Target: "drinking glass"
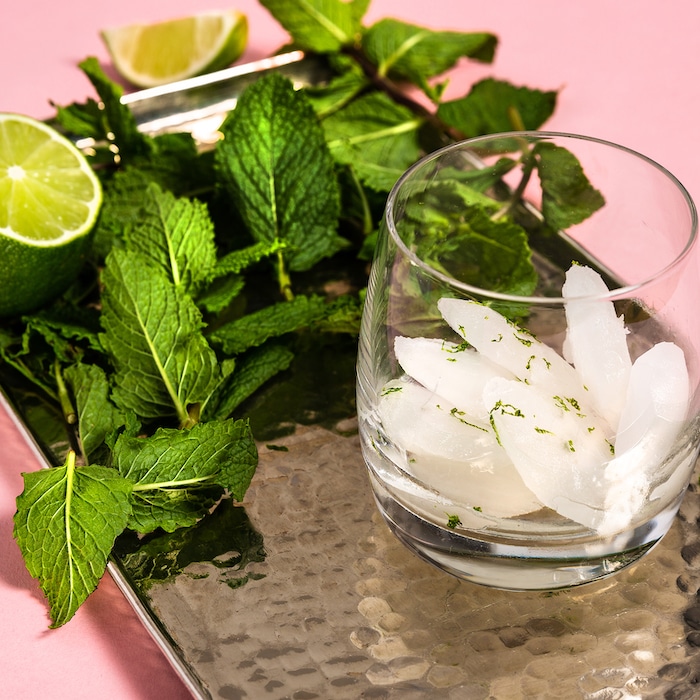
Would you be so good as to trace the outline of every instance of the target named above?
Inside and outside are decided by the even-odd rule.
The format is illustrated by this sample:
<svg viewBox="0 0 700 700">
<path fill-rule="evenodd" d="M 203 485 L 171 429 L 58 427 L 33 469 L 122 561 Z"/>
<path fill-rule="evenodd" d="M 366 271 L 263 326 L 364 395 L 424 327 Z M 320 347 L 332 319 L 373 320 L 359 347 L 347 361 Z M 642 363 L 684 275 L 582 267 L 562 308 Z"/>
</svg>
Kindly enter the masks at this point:
<svg viewBox="0 0 700 700">
<path fill-rule="evenodd" d="M 362 451 L 379 511 L 398 538 L 422 558 L 461 578 L 506 590 L 549 590 L 587 583 L 611 574 L 638 560 L 669 531 L 689 481 L 698 453 L 698 367 L 700 277 L 694 253 L 698 218 L 690 195 L 673 175 L 652 160 L 623 146 L 584 136 L 545 132 L 513 132 L 458 142 L 423 158 L 399 179 L 388 198 L 370 275 L 360 337 L 357 371 L 357 403 Z"/>
</svg>

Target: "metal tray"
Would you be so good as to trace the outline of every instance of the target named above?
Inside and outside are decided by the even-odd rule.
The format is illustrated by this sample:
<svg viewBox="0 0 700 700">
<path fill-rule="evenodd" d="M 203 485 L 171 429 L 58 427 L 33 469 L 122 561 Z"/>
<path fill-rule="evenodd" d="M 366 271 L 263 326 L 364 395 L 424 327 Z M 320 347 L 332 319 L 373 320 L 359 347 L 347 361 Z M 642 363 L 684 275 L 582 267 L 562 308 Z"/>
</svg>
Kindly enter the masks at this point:
<svg viewBox="0 0 700 700">
<path fill-rule="evenodd" d="M 296 422 L 258 433 L 260 464 L 243 504 L 224 503 L 190 530 L 140 539 L 127 535 L 120 537 L 107 569 L 195 698 L 349 698 L 441 698 L 467 700 L 494 698 L 692 698 L 700 678 L 700 604 L 695 596 L 700 586 L 700 504 L 696 473 L 673 529 L 642 561 L 608 580 L 556 594 L 502 592 L 457 580 L 413 556 L 389 533 L 373 504 L 353 418 L 354 347 L 350 344 L 307 355 L 299 374 L 269 388 L 268 400 L 297 403 Z M 206 145 L 244 85 L 264 70 L 283 70 L 295 80 L 317 82 L 325 75 L 323 65 L 296 53 L 181 84 L 125 96 L 144 130 L 188 129 Z M 15 378 L 0 367 L 0 398 L 44 465 L 57 464 L 62 426 L 36 398 L 23 393 Z"/>
</svg>

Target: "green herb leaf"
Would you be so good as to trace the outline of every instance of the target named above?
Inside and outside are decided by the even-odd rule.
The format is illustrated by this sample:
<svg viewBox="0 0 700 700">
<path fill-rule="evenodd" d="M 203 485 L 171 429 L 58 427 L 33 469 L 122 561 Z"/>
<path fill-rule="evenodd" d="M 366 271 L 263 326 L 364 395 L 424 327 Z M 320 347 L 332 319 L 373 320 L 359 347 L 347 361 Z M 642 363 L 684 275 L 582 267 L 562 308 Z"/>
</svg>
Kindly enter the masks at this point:
<svg viewBox="0 0 700 700">
<path fill-rule="evenodd" d="M 251 348 L 259 346 L 269 339 L 305 328 L 326 317 L 330 309 L 324 299 L 318 296 L 297 296 L 293 301 L 277 303 L 246 315 L 215 330 L 210 337 L 213 342 L 222 347 L 223 352 L 230 355 L 241 353 Z"/>
<path fill-rule="evenodd" d="M 461 170 L 448 166 L 443 169 L 444 179 L 447 187 L 462 187 L 460 191 L 463 198 L 469 202 L 477 201 L 496 210 L 503 206 L 499 201 L 486 194 L 479 194 L 485 192 L 501 182 L 503 177 L 517 166 L 519 162 L 511 158 L 503 157 L 490 164 L 471 170 Z"/>
<path fill-rule="evenodd" d="M 178 196 L 188 196 L 199 195 L 213 190 L 216 187 L 213 168 L 213 157 L 211 152 L 200 152 L 195 141 L 189 132 L 183 133 L 165 133 L 152 137 L 154 152 L 149 155 L 132 159 L 129 164 L 136 167 L 151 180 Z"/>
<path fill-rule="evenodd" d="M 86 460 L 93 461 L 92 456 L 104 445 L 108 435 L 115 433 L 119 428 L 125 424 L 125 415 L 109 399 L 110 388 L 105 371 L 95 365 L 89 365 L 80 363 L 66 368 L 64 374 L 73 391 L 75 397 L 81 446 Z"/>
<path fill-rule="evenodd" d="M 180 286 L 191 295 L 208 279 L 216 263 L 216 249 L 214 241 L 214 228 L 206 206 L 199 201 L 176 197 L 168 192 L 164 192 L 156 183 L 151 183 L 142 197 L 143 204 L 137 226 L 126 230 L 125 242 L 128 249 L 140 253 L 166 272 L 175 286 Z"/>
<path fill-rule="evenodd" d="M 442 103 L 438 108 L 437 115 L 444 122 L 458 129 L 467 137 L 516 130 L 537 130 L 552 114 L 556 105 L 557 92 L 552 91 L 546 92 L 526 87 L 517 87 L 507 82 L 488 78 L 475 84 L 466 97 Z"/>
<path fill-rule="evenodd" d="M 286 0 L 260 0 L 262 4 L 289 33 L 295 43 L 304 49 L 320 52 L 332 52 L 354 43 L 361 30 L 361 21 L 369 4 L 369 0 L 297 0 L 293 2 Z"/>
<path fill-rule="evenodd" d="M 265 241 L 243 248 L 229 252 L 217 261 L 216 265 L 211 274 L 212 277 L 217 277 L 234 273 L 239 273 L 258 262 L 268 257 L 272 256 L 279 251 L 285 249 L 285 244 L 277 239 L 269 242 Z"/>
<path fill-rule="evenodd" d="M 449 31 L 435 31 L 392 19 L 384 19 L 371 26 L 364 35 L 362 45 L 367 56 L 377 67 L 380 75 L 409 80 L 415 84 L 424 88 L 428 87 L 427 80 L 446 71 L 455 65 L 458 59 L 466 57 L 488 63 L 493 60 L 498 39 L 491 33 L 465 33 Z"/>
<path fill-rule="evenodd" d="M 17 499 L 17 512 L 14 519 L 14 533 L 30 574 L 39 581 L 49 603 L 53 627 L 59 627 L 70 620 L 78 608 L 96 587 L 106 568 L 107 559 L 116 538 L 125 528 L 130 511 L 131 484 L 114 470 L 96 466 L 75 468 L 75 454 L 71 452 L 64 466 L 24 474 L 24 491 Z"/>
<path fill-rule="evenodd" d="M 121 103 L 123 91 L 121 87 L 107 78 L 96 57 L 91 57 L 78 64 L 92 84 L 99 96 L 103 107 L 105 118 L 105 125 L 104 138 L 118 143 L 120 156 L 127 159 L 133 156 L 145 156 L 153 152 L 153 144 L 151 139 L 140 132 L 134 117 L 129 108 Z"/>
<path fill-rule="evenodd" d="M 91 138 L 98 140 L 105 138 L 104 119 L 104 112 L 98 101 L 90 98 L 83 104 L 73 104 L 66 106 L 56 106 L 56 119 L 58 123 L 67 133 L 84 138 Z"/>
<path fill-rule="evenodd" d="M 232 304 L 237 297 L 239 297 L 245 286 L 245 278 L 241 275 L 232 273 L 227 276 L 218 277 L 211 281 L 209 285 L 198 296 L 196 301 L 198 306 L 210 314 L 216 314 L 222 311 Z"/>
<path fill-rule="evenodd" d="M 155 418 L 175 414 L 183 425 L 188 423 L 188 406 L 206 400 L 221 379 L 216 357 L 201 332 L 202 324 L 201 316 L 192 299 L 173 285 L 162 271 L 152 266 L 138 253 L 115 250 L 109 255 L 103 276 L 104 286 L 102 324 L 105 331 L 100 338 L 115 367 L 113 398 L 120 408 L 134 411 L 141 418 Z"/>
<path fill-rule="evenodd" d="M 351 66 L 348 70 L 333 78 L 323 85 L 305 87 L 304 91 L 317 114 L 322 119 L 337 111 L 348 104 L 364 90 L 369 84 L 368 79 L 359 68 Z"/>
<path fill-rule="evenodd" d="M 420 157 L 421 152 L 418 132 L 424 121 L 405 107 L 397 104 L 382 93 L 371 93 L 353 101 L 345 108 L 333 114 L 322 122 L 331 153 L 338 162 L 352 166 L 361 181 L 375 190 L 388 191 L 403 172 Z"/>
<path fill-rule="evenodd" d="M 357 336 L 359 332 L 364 298 L 364 292 L 357 296 L 348 294 L 328 302 L 325 316 L 314 323 L 313 329 L 327 333 L 344 333 Z"/>
<path fill-rule="evenodd" d="M 235 110 L 223 125 L 224 140 L 219 143 L 216 153 L 216 163 L 222 182 L 233 198 L 244 221 L 255 241 L 273 242 L 279 239 L 289 246 L 281 253 L 291 270 L 304 270 L 342 248 L 347 243 L 336 234 L 340 209 L 340 194 L 333 163 L 317 118 L 305 95 L 294 90 L 290 81 L 278 74 L 271 74 L 260 79 L 243 93 Z"/>
<path fill-rule="evenodd" d="M 565 229 L 581 222 L 603 206 L 605 202 L 602 194 L 592 186 L 575 155 L 566 149 L 543 140 L 534 147 L 533 152 L 538 159 L 538 173 L 542 189 L 542 214 L 549 225 L 556 229 Z"/>
<path fill-rule="evenodd" d="M 160 428 L 152 436 L 144 438 L 122 436 L 117 440 L 114 450 L 115 466 L 122 476 L 133 484 L 133 513 L 128 526 L 140 532 L 150 532 L 159 527 L 167 531 L 193 524 L 211 506 L 223 489 L 228 489 L 237 500 L 242 500 L 257 466 L 257 449 L 247 421 L 226 420 L 200 423 L 187 430 Z"/>
<path fill-rule="evenodd" d="M 227 308 L 243 290 L 245 285 L 245 279 L 241 273 L 263 260 L 281 252 L 286 247 L 283 242 L 276 240 L 270 242 L 264 241 L 236 250 L 231 251 L 218 260 L 209 273 L 208 285 L 197 297 L 197 304 L 210 313 L 217 313 Z"/>
<path fill-rule="evenodd" d="M 240 405 L 275 375 L 289 367 L 294 357 L 293 352 L 281 345 L 267 344 L 243 354 L 236 364 L 236 371 L 230 375 L 229 379 L 206 405 L 202 415 L 202 420 L 223 419 L 228 418 Z"/>
<path fill-rule="evenodd" d="M 59 358 L 71 361 L 75 354 L 75 345 L 80 344 L 95 350 L 102 349 L 98 338 L 99 330 L 99 316 L 95 309 L 66 304 L 52 306 L 25 318 L 27 334 L 38 333 L 53 348 Z"/>
<path fill-rule="evenodd" d="M 531 294 L 537 282 L 537 275 L 531 261 L 531 252 L 526 231 L 508 218 L 492 218 L 493 206 L 483 204 L 479 199 L 482 195 L 457 182 L 440 184 L 429 188 L 424 194 L 421 201 L 407 206 L 407 229 L 414 228 L 421 231 L 421 237 L 413 242 L 420 257 L 430 265 L 471 285 L 505 293 L 524 295 Z"/>
</svg>

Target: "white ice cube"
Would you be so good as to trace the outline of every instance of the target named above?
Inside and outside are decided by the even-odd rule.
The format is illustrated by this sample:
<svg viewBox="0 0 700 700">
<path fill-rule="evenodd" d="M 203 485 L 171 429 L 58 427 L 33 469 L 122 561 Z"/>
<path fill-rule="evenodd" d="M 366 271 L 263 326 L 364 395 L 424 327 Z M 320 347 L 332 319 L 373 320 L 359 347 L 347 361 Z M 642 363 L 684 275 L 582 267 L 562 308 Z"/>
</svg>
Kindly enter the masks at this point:
<svg viewBox="0 0 700 700">
<path fill-rule="evenodd" d="M 378 412 L 385 434 L 406 456 L 406 463 L 403 468 L 430 488 L 437 490 L 441 495 L 457 503 L 479 508 L 484 515 L 499 517 L 510 517 L 540 509 L 542 505 L 525 485 L 504 451 L 498 443 L 488 425 L 480 425 L 477 418 L 469 416 L 429 390 L 411 380 L 405 378 L 389 383 L 381 393 Z"/>
<path fill-rule="evenodd" d="M 444 340 L 424 338 L 412 338 L 400 336 L 396 338 L 394 344 L 397 360 L 404 371 L 423 386 L 441 396 L 453 405 L 488 424 L 488 410 L 483 403 L 483 389 L 486 382 L 496 376 L 513 377 L 511 373 L 507 372 L 473 349 Z"/>
<path fill-rule="evenodd" d="M 492 420 L 498 438 L 526 485 L 542 503 L 564 516 L 594 529 L 603 518 L 607 489 L 604 474 L 605 466 L 612 456 L 605 423 L 594 414 L 585 414 L 562 398 L 523 382 L 494 378 L 485 387 L 484 401 L 492 406 Z"/>
<path fill-rule="evenodd" d="M 601 276 L 591 268 L 581 265 L 574 265 L 566 272 L 566 280 L 562 288 L 562 296 L 568 300 L 565 306 L 567 322 L 567 332 L 564 348 L 564 355 L 575 367 L 588 391 L 592 406 L 600 415 L 604 416 L 613 430 L 617 429 L 627 390 L 631 365 L 631 361 L 627 343 L 627 332 L 623 318 L 617 316 L 614 305 L 611 301 L 595 301 L 584 298 L 605 294 L 609 291 Z"/>
<path fill-rule="evenodd" d="M 653 435 L 652 443 L 645 450 L 651 449 L 648 460 L 653 462 L 666 455 L 676 437 L 687 414 L 690 392 L 689 378 L 684 354 L 681 348 L 671 342 L 662 342 L 655 345 L 635 360 L 630 373 L 628 388 L 615 443 L 616 456 L 620 456 L 633 448 L 646 436 Z"/>
<path fill-rule="evenodd" d="M 606 499 L 606 516 L 598 528 L 603 535 L 628 528 L 644 505 L 652 498 L 668 503 L 683 489 L 688 478 L 688 464 L 681 463 L 676 469 L 682 471 L 679 476 L 669 475 L 658 483 L 659 470 L 665 461 L 673 452 L 673 447 L 682 429 L 687 414 L 690 392 L 689 378 L 683 350 L 672 342 L 662 342 L 655 345 L 639 357 L 632 366 L 627 394 L 620 422 L 620 431 L 615 441 L 615 458 L 608 464 L 605 474 L 608 492 Z"/>
<path fill-rule="evenodd" d="M 547 391 L 571 398 L 580 403 L 586 401 L 586 389 L 573 367 L 554 350 L 511 322 L 495 310 L 478 303 L 459 299 L 443 298 L 438 301 L 438 308 L 450 327 L 492 362 L 509 371 L 519 379 Z"/>
</svg>

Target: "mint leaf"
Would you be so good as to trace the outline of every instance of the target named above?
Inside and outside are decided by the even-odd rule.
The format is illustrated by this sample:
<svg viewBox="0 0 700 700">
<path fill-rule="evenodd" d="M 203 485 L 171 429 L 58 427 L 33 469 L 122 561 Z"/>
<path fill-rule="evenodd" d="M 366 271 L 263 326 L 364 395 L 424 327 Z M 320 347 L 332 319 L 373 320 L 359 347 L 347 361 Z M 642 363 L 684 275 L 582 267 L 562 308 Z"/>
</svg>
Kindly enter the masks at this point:
<svg viewBox="0 0 700 700">
<path fill-rule="evenodd" d="M 80 344 L 95 350 L 101 349 L 98 337 L 99 329 L 99 314 L 93 309 L 66 304 L 64 305 L 54 305 L 25 318 L 27 333 L 35 333 L 42 336 L 45 341 L 50 345 L 61 359 L 72 360 L 75 354 L 75 345 Z"/>
<path fill-rule="evenodd" d="M 503 293 L 526 295 L 532 294 L 537 282 L 537 275 L 532 264 L 527 232 L 506 217 L 493 219 L 494 208 L 490 205 L 486 206 L 480 201 L 481 194 L 469 192 L 469 188 L 459 183 L 441 183 L 425 190 L 419 201 L 410 203 L 406 211 L 407 220 L 403 227 L 421 231 L 420 237 L 410 238 L 406 241 L 427 264 L 470 285 Z"/>
<path fill-rule="evenodd" d="M 443 169 L 444 179 L 447 187 L 459 187 L 458 183 L 465 186 L 461 191 L 462 195 L 470 201 L 474 201 L 478 193 L 483 193 L 500 183 L 506 174 L 518 166 L 519 161 L 507 157 L 503 157 L 490 164 L 483 163 L 483 167 L 476 167 L 472 169 L 460 169 L 448 166 Z M 479 200 L 483 204 L 498 208 L 502 206 L 499 202 L 488 195 L 482 194 Z"/>
<path fill-rule="evenodd" d="M 245 279 L 242 275 L 231 273 L 228 275 L 215 278 L 197 297 L 197 305 L 205 311 L 211 314 L 216 314 L 221 312 L 234 302 L 234 301 L 241 293 L 245 286 Z"/>
<path fill-rule="evenodd" d="M 343 247 L 346 242 L 336 234 L 340 210 L 340 194 L 333 161 L 327 149 L 324 136 L 314 111 L 303 93 L 295 91 L 290 81 L 278 74 L 271 74 L 258 80 L 242 94 L 236 108 L 223 125 L 224 138 L 216 148 L 216 164 L 223 185 L 232 196 L 247 227 L 255 240 L 270 242 L 281 240 L 288 246 L 281 254 L 291 270 L 304 270 Z"/>
<path fill-rule="evenodd" d="M 25 327 L 22 339 L 22 350 L 19 354 L 30 355 L 37 350 L 39 338 L 50 347 L 56 358 L 66 362 L 71 362 L 75 360 L 76 351 L 73 341 L 83 333 L 83 337 L 90 336 L 92 340 L 97 340 L 97 334 L 91 334 L 84 328 L 74 327 L 68 322 L 63 326 L 60 321 L 60 317 L 51 307 L 33 315 L 24 317 Z"/>
<path fill-rule="evenodd" d="M 177 196 L 186 196 L 187 192 L 196 188 L 201 192 L 213 188 L 211 166 L 207 166 L 197 152 L 193 141 L 189 134 L 165 134 L 153 140 L 153 150 L 145 157 L 135 157 L 113 174 L 108 185 L 104 189 L 104 196 L 93 242 L 93 248 L 99 259 L 104 259 L 113 245 L 121 245 L 126 230 L 139 224 L 144 204 L 144 193 L 153 183 Z"/>
<path fill-rule="evenodd" d="M 104 112 L 98 101 L 90 98 L 83 104 L 73 104 L 66 106 L 56 105 L 56 121 L 67 133 L 84 138 L 92 138 L 97 141 L 105 138 Z"/>
<path fill-rule="evenodd" d="M 331 153 L 338 162 L 352 166 L 362 182 L 375 190 L 388 191 L 403 172 L 420 157 L 421 151 L 418 132 L 424 121 L 406 108 L 397 104 L 382 93 L 372 93 L 355 100 L 346 107 L 323 120 L 323 126 Z"/>
<path fill-rule="evenodd" d="M 234 273 L 238 273 L 285 248 L 285 244 L 277 239 L 270 242 L 265 241 L 243 248 L 229 252 L 217 261 L 215 266 L 211 273 L 211 277 L 217 277 Z"/>
<path fill-rule="evenodd" d="M 55 379 L 51 371 L 55 361 L 52 351 L 46 347 L 39 351 L 29 352 L 27 332 L 22 336 L 17 336 L 14 332 L 4 329 L 0 334 L 0 357 L 4 363 L 13 368 L 26 379 L 41 390 L 53 401 L 58 402 L 58 396 L 55 387 Z"/>
<path fill-rule="evenodd" d="M 313 324 L 314 330 L 330 333 L 346 333 L 355 336 L 359 334 L 363 303 L 363 294 L 356 296 L 347 294 L 328 302 L 325 316 L 321 319 Z"/>
<path fill-rule="evenodd" d="M 222 497 L 223 489 L 215 485 L 203 485 L 199 487 L 168 488 L 156 489 L 141 492 L 136 491 L 133 496 L 132 513 L 127 525 L 129 529 L 142 534 L 147 534 L 159 529 L 168 532 L 173 532 L 177 529 L 191 527 L 215 505 Z"/>
<path fill-rule="evenodd" d="M 286 247 L 284 243 L 276 239 L 270 242 L 264 241 L 239 249 L 231 251 L 218 260 L 210 270 L 208 284 L 197 297 L 197 304 L 210 313 L 217 313 L 225 309 L 243 291 L 245 284 L 245 279 L 241 273 L 247 269 L 265 259 L 280 253 Z"/>
<path fill-rule="evenodd" d="M 138 223 L 140 217 L 144 192 L 152 181 L 150 177 L 137 168 L 126 167 L 117 171 L 112 177 L 108 187 L 104 187 L 103 201 L 94 234 L 93 243 L 93 251 L 99 260 L 103 261 L 113 247 L 123 247 L 124 232 Z"/>
<path fill-rule="evenodd" d="M 362 47 L 367 56 L 377 67 L 380 75 L 409 80 L 415 84 L 424 88 L 428 87 L 427 80 L 444 72 L 453 67 L 460 58 L 465 57 L 488 63 L 493 60 L 497 39 L 492 33 L 467 33 L 448 31 L 435 31 L 393 19 L 383 19 L 370 27 L 363 36 Z"/>
<path fill-rule="evenodd" d="M 107 78 L 96 57 L 90 57 L 78 64 L 92 84 L 99 96 L 103 107 L 105 121 L 104 138 L 117 143 L 121 160 L 140 155 L 147 156 L 153 152 L 153 141 L 139 131 L 134 117 L 129 108 L 121 103 L 121 98 L 123 91 L 121 87 Z"/>
<path fill-rule="evenodd" d="M 543 141 L 535 145 L 533 153 L 538 159 L 538 173 L 542 189 L 542 214 L 549 225 L 556 229 L 565 229 L 581 222 L 603 206 L 605 202 L 602 194 L 592 186 L 575 155 L 563 147 Z"/>
<path fill-rule="evenodd" d="M 38 580 L 49 602 L 53 628 L 58 627 L 70 620 L 78 608 L 96 587 L 106 568 L 106 562 L 116 538 L 125 528 L 130 511 L 131 484 L 114 470 L 96 466 L 75 468 L 75 454 L 70 452 L 64 466 L 24 474 L 24 491 L 17 499 L 17 512 L 14 519 L 14 535 L 22 552 L 29 573 Z"/>
<path fill-rule="evenodd" d="M 194 294 L 209 276 L 216 263 L 216 247 L 214 241 L 214 228 L 206 206 L 199 201 L 176 197 L 172 194 L 164 191 L 154 183 L 150 183 L 142 197 L 142 208 L 137 225 L 125 231 L 125 242 L 127 249 L 140 253 L 166 272 L 176 287 L 182 286 L 187 293 Z"/>
<path fill-rule="evenodd" d="M 150 532 L 159 527 L 167 531 L 193 524 L 213 503 L 223 488 L 227 490 L 239 501 L 243 499 L 257 464 L 257 449 L 247 421 L 226 420 L 198 423 L 188 430 L 160 428 L 152 436 L 144 438 L 120 436 L 115 445 L 113 454 L 116 468 L 123 477 L 133 484 L 133 511 L 129 527 L 143 533 Z"/>
<path fill-rule="evenodd" d="M 163 133 L 153 137 L 154 152 L 148 156 L 131 159 L 130 164 L 137 167 L 151 180 L 178 196 L 192 196 L 194 192 L 199 195 L 205 192 L 213 191 L 215 185 L 212 154 L 208 152 L 200 153 L 196 142 L 190 133 Z"/>
<path fill-rule="evenodd" d="M 266 344 L 243 355 L 236 363 L 236 370 L 206 406 L 202 416 L 203 420 L 224 419 L 230 416 L 240 404 L 248 398 L 275 375 L 289 367 L 294 357 L 293 353 L 282 345 Z"/>
<path fill-rule="evenodd" d="M 442 103 L 438 108 L 437 115 L 444 122 L 458 129 L 467 137 L 517 130 L 537 130 L 552 114 L 556 105 L 557 92 L 551 91 L 546 92 L 526 87 L 517 87 L 505 81 L 488 78 L 475 84 L 466 97 Z"/>
<path fill-rule="evenodd" d="M 230 355 L 240 353 L 262 344 L 269 339 L 307 327 L 329 315 L 330 308 L 324 299 L 318 296 L 298 296 L 291 301 L 277 303 L 241 317 L 218 328 L 210 334 L 211 341 L 222 347 L 223 352 Z"/>
<path fill-rule="evenodd" d="M 81 363 L 65 368 L 64 375 L 74 393 L 77 412 L 79 433 L 82 450 L 86 460 L 93 461 L 92 456 L 104 445 L 108 435 L 115 433 L 117 429 L 126 424 L 124 415 L 109 399 L 110 388 L 105 371 L 95 365 L 89 365 Z"/>
<path fill-rule="evenodd" d="M 122 409 L 130 410 L 146 420 L 175 414 L 183 425 L 189 422 L 188 406 L 206 400 L 220 380 L 220 372 L 215 354 L 201 333 L 202 324 L 201 315 L 191 298 L 171 283 L 164 272 L 150 265 L 145 257 L 137 253 L 115 250 L 108 257 L 103 276 L 104 285 L 101 340 L 115 367 L 113 398 Z"/>
<path fill-rule="evenodd" d="M 351 102 L 363 90 L 369 85 L 368 79 L 358 67 L 350 66 L 346 71 L 339 75 L 334 77 L 326 83 L 318 86 L 310 86 L 303 89 L 317 114 L 322 119 L 337 111 Z"/>
<path fill-rule="evenodd" d="M 369 0 L 297 0 L 293 2 L 286 0 L 260 0 L 262 4 L 289 33 L 295 43 L 304 49 L 319 52 L 333 52 L 353 43 L 361 31 L 361 21 L 369 5 Z"/>
</svg>

